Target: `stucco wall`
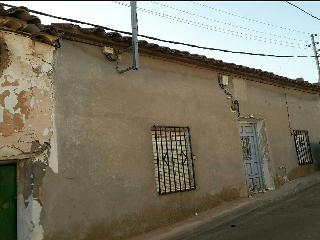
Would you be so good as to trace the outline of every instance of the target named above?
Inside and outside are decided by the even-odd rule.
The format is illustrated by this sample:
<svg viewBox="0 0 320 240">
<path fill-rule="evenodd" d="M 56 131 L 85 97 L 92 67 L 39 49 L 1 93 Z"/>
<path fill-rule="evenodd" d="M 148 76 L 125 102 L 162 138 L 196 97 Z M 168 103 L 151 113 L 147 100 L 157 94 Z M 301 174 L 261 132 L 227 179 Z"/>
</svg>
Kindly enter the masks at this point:
<svg viewBox="0 0 320 240">
<path fill-rule="evenodd" d="M 320 147 L 319 143 L 320 137 L 319 133 L 320 129 L 319 95 L 316 93 L 310 93 L 304 92 L 298 89 L 280 87 L 246 80 L 234 77 L 231 82 L 230 89 L 234 96 L 240 103 L 240 111 L 242 117 L 249 117 L 250 114 L 253 114 L 254 118 L 264 122 L 267 135 L 261 141 L 267 140 L 268 151 L 267 156 L 271 159 L 272 171 L 276 189 L 285 181 L 308 174 L 318 168 L 319 162 Z M 298 165 L 298 161 L 294 142 L 294 138 L 292 134 L 292 130 L 307 130 L 309 134 L 310 142 L 314 164 L 310 164 L 302 166 Z M 286 169 L 287 174 L 284 180 L 279 177 L 279 168 L 283 167 Z"/>
<path fill-rule="evenodd" d="M 120 239 L 131 236 L 180 220 L 221 203 L 246 195 L 245 180 L 237 122 L 237 114 L 230 111 L 230 101 L 219 87 L 217 80 L 218 74 L 213 72 L 141 56 L 140 60 L 141 68 L 137 71 L 130 71 L 120 75 L 116 73 L 116 64 L 107 60 L 99 47 L 63 40 L 59 50 L 55 52 L 54 82 L 56 123 L 58 131 L 58 139 L 59 173 L 47 172 L 44 180 L 43 193 L 44 204 L 41 218 L 45 239 Z M 152 125 L 169 126 L 189 126 L 193 152 L 197 190 L 159 196 L 156 189 L 151 132 Z M 132 56 L 128 53 L 121 56 L 119 68 L 123 69 L 130 66 Z"/>
<path fill-rule="evenodd" d="M 42 145 L 50 140 L 52 133 L 52 93 L 51 89 L 52 67 L 53 52 L 54 48 L 45 44 L 33 42 L 29 38 L 10 33 L 0 32 L 1 51 L 0 104 L 0 159 L 8 158 L 12 156 L 21 157 L 33 151 L 31 147 L 35 144 Z"/>
<path fill-rule="evenodd" d="M 17 194 L 17 231 L 19 240 L 24 240 L 28 239 L 37 240 L 43 239 L 43 230 L 40 224 L 40 215 L 42 207 L 42 181 L 48 167 L 56 171 L 56 163 L 55 154 L 49 151 L 55 146 L 53 135 L 53 108 L 51 84 L 53 76 L 52 66 L 54 47 L 41 43 L 33 41 L 30 38 L 13 33 L 1 31 L 0 36 L 1 59 L 0 74 L 0 164 L 17 164 L 17 181 L 18 185 Z"/>
<path fill-rule="evenodd" d="M 130 71 L 120 75 L 116 73 L 116 63 L 107 60 L 99 47 L 63 40 L 60 49 L 54 54 L 54 122 L 56 126 L 57 152 L 59 163 L 57 172 L 48 167 L 43 183 L 43 206 L 40 223 L 44 231 L 44 239 L 122 239 L 142 233 L 182 219 L 226 201 L 246 196 L 245 176 L 240 145 L 237 112 L 231 110 L 231 98 L 218 86 L 218 72 L 206 70 L 140 55 L 141 68 L 137 71 Z M 227 87 L 233 96 L 240 104 L 240 117 L 248 117 L 253 114 L 257 126 L 264 171 L 268 171 L 268 185 L 278 187 L 282 183 L 278 176 L 278 168 L 285 166 L 288 172 L 287 180 L 293 179 L 314 170 L 316 165 L 298 166 L 297 158 L 291 129 L 308 130 L 311 142 L 314 161 L 318 162 L 319 152 L 317 132 L 320 128 L 319 119 L 319 99 L 317 94 L 311 94 L 255 82 L 233 78 Z M 190 130 L 195 170 L 196 190 L 159 196 L 156 187 L 151 136 L 151 128 L 151 126 L 189 126 Z M 119 68 L 124 69 L 131 65 L 131 55 L 128 53 L 121 56 Z"/>
<path fill-rule="evenodd" d="M 226 201 L 247 196 L 239 134 L 237 112 L 231 110 L 231 98 L 218 86 L 218 72 L 206 70 L 140 55 L 141 68 L 137 71 L 130 71 L 120 75 L 116 73 L 116 63 L 107 60 L 99 47 L 63 40 L 60 49 L 54 52 L 53 47 L 13 33 L 0 32 L 1 63 L 0 73 L 0 164 L 17 163 L 18 193 L 18 239 L 123 239 L 181 220 Z M 240 104 L 240 116 L 243 120 L 251 114 L 257 126 L 263 169 L 270 178 L 267 184 L 278 188 L 283 182 L 313 172 L 319 163 L 320 147 L 319 95 L 288 88 L 269 85 L 234 77 L 229 80 L 228 90 Z M 195 167 L 196 190 L 159 196 L 156 187 L 151 130 L 153 126 L 189 126 Z M 315 164 L 299 166 L 291 130 L 308 130 Z M 121 56 L 119 68 L 124 69 L 131 65 L 132 54 L 126 53 Z M 280 167 L 285 167 L 287 172 L 286 179 L 278 177 Z"/>
</svg>

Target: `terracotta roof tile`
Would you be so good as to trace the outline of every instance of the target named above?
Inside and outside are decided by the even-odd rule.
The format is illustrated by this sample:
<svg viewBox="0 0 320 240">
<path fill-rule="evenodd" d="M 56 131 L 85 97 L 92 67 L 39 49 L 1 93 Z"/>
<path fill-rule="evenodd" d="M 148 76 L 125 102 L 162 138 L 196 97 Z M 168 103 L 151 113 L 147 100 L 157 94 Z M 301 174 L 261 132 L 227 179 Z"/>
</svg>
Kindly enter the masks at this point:
<svg viewBox="0 0 320 240">
<path fill-rule="evenodd" d="M 41 24 L 41 20 L 36 16 L 30 15 L 29 10 L 25 7 L 14 7 L 7 10 L 4 9 L 3 5 L 0 4 L 0 27 L 10 30 L 21 32 L 27 34 L 40 41 L 55 45 L 58 38 L 57 30 L 54 26 L 50 25 L 49 26 L 45 26 Z"/>
</svg>

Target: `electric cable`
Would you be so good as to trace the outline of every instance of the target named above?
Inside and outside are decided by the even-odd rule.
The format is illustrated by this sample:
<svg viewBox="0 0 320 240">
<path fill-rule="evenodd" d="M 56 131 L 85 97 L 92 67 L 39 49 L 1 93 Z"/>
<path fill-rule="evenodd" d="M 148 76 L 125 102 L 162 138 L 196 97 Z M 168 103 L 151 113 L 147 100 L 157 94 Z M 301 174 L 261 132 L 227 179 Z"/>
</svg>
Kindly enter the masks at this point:
<svg viewBox="0 0 320 240">
<path fill-rule="evenodd" d="M 139 37 L 143 37 L 144 38 L 153 40 L 172 44 L 185 46 L 190 47 L 207 50 L 219 51 L 229 53 L 240 54 L 256 56 L 272 57 L 289 58 L 297 57 L 299 58 L 303 58 L 316 57 L 314 56 L 300 56 L 282 55 L 264 54 L 254 53 L 239 51 L 234 51 L 216 48 L 199 46 L 194 44 L 184 43 L 171 40 L 166 40 L 155 37 L 148 36 L 146 35 L 138 34 Z M 49 14 L 34 10 L 28 9 L 29 12 L 57 19 L 68 21 L 73 23 L 82 24 L 94 27 L 112 31 L 114 32 L 121 33 L 129 35 L 133 35 L 131 34 L 133 33 L 120 30 L 113 29 L 108 27 L 106 27 L 99 25 L 81 21 L 68 18 L 60 17 Z M 0 3 L 1 5 L 9 7 L 18 7 L 8 4 Z"/>
<path fill-rule="evenodd" d="M 127 34 L 131 35 L 132 33 L 124 31 L 118 30 L 113 29 L 108 27 L 104 27 L 96 24 L 93 24 L 86 22 L 81 21 L 68 18 L 61 17 L 49 14 L 34 10 L 28 9 L 27 8 L 28 12 L 29 12 L 40 15 L 57 19 L 62 20 L 79 24 L 82 24 L 98 28 L 102 28 L 108 30 L 120 33 Z M 18 7 L 13 5 L 2 3 L 0 3 L 0 4 L 4 6 L 9 7 L 20 8 Z"/>
<path fill-rule="evenodd" d="M 277 74 L 287 65 L 289 61 L 293 59 L 294 58 L 290 58 L 286 59 L 286 60 L 282 65 L 281 64 L 276 72 L 275 70 L 275 74 Z M 294 53 L 293 55 L 296 56 L 298 53 L 299 51 L 300 53 L 301 49 L 297 49 Z"/>
<path fill-rule="evenodd" d="M 177 8 L 161 3 L 153 1 L 150 2 L 164 7 L 178 11 L 184 13 L 201 18 L 223 24 L 234 27 L 246 30 L 271 36 L 281 38 L 285 38 L 290 40 L 297 41 L 305 42 L 306 43 L 310 41 L 306 40 L 298 39 L 279 35 L 277 35 L 265 32 L 256 30 L 241 26 L 224 22 L 214 19 L 204 16 L 194 13 L 190 12 Z"/>
<path fill-rule="evenodd" d="M 245 17 L 235 14 L 225 11 L 215 8 L 208 6 L 204 4 L 192 1 L 189 1 L 192 3 L 209 9 L 221 12 L 227 14 L 231 15 L 232 16 L 244 19 L 258 23 L 263 24 L 265 25 L 274 27 L 279 28 L 290 31 L 306 34 L 310 35 L 311 33 L 306 32 L 304 31 L 296 30 L 280 26 L 267 23 L 253 19 Z"/>
<path fill-rule="evenodd" d="M 297 6 L 293 4 L 288 1 L 285 2 L 293 6 L 307 14 L 314 18 L 318 20 L 320 20 L 318 17 L 316 17 L 309 13 Z"/>
<path fill-rule="evenodd" d="M 263 42 L 269 43 L 282 46 L 293 47 L 302 47 L 302 45 L 298 45 L 294 43 L 273 39 L 269 39 L 264 37 L 248 34 L 222 28 L 196 22 L 169 15 L 157 12 L 147 9 L 139 7 L 137 7 L 138 10 L 157 16 L 165 18 L 172 20 L 201 28 L 218 32 L 230 35 L 248 39 Z M 112 1 L 112 2 L 123 6 L 130 7 L 130 4 L 127 4 L 122 2 Z M 304 47 L 304 49 L 308 49 L 306 48 Z M 256 37 L 254 38 L 251 37 Z"/>
</svg>

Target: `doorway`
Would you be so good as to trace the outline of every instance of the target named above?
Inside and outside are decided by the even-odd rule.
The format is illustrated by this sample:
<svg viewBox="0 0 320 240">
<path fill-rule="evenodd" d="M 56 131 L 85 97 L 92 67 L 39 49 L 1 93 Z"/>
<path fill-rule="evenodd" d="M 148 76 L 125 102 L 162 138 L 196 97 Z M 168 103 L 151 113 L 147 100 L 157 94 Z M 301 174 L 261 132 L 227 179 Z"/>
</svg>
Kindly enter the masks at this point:
<svg viewBox="0 0 320 240">
<path fill-rule="evenodd" d="M 246 177 L 246 182 L 249 193 L 259 192 L 265 189 L 265 185 L 264 182 L 262 169 L 258 143 L 256 131 L 256 127 L 254 123 L 239 123 L 241 144 L 243 156 L 244 165 Z"/>
<path fill-rule="evenodd" d="M 0 240 L 17 240 L 17 214 L 16 187 L 17 183 L 16 182 L 16 165 L 0 165 Z"/>
</svg>

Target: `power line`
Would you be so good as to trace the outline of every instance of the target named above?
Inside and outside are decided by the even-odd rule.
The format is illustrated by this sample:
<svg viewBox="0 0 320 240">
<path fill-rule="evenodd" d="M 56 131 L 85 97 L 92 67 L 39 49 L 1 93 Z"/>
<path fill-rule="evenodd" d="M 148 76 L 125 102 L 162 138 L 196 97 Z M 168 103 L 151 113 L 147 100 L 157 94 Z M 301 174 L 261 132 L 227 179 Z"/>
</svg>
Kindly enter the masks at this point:
<svg viewBox="0 0 320 240">
<path fill-rule="evenodd" d="M 283 46 L 294 47 L 300 47 L 303 45 L 295 45 L 295 43 L 287 42 L 279 40 L 274 39 L 270 39 L 259 36 L 248 34 L 222 28 L 196 22 L 188 20 L 173 16 L 157 12 L 148 9 L 142 8 L 140 6 L 139 10 L 150 14 L 169 19 L 175 21 L 183 23 L 205 29 L 235 36 L 252 40 L 263 42 L 270 43 Z M 129 7 L 131 5 L 124 3 L 115 1 L 111 1 L 117 4 Z"/>
<path fill-rule="evenodd" d="M 282 46 L 295 47 L 299 47 L 300 49 L 303 45 L 297 45 L 294 43 L 273 39 L 269 39 L 264 37 L 248 34 L 222 28 L 196 22 L 169 15 L 157 12 L 147 9 L 139 7 L 137 9 L 143 12 L 144 12 L 164 18 L 194 26 L 205 29 L 235 36 L 252 40 L 263 42 L 270 43 Z M 112 2 L 123 6 L 130 7 L 130 5 L 122 2 L 112 1 Z M 308 48 L 303 48 L 306 49 Z"/>
<path fill-rule="evenodd" d="M 278 57 L 283 58 L 290 58 L 294 57 L 303 58 L 316 57 L 314 56 L 300 56 L 282 55 L 262 54 L 245 52 L 241 51 L 234 51 L 222 49 L 207 47 L 200 46 L 192 44 L 184 43 L 170 40 L 166 40 L 158 38 L 140 34 L 138 34 L 139 37 L 143 37 L 144 38 L 162 42 L 173 44 L 186 46 L 200 49 L 218 51 L 224 52 L 228 53 L 241 54 L 256 56 Z M 68 21 L 74 23 L 82 24 L 94 27 L 112 31 L 114 32 L 132 35 L 132 33 L 120 30 L 117 30 L 99 25 L 81 21 L 62 17 L 60 17 L 34 10 L 28 9 L 29 12 L 57 19 Z M 17 7 L 12 5 L 2 3 L 0 3 L 1 5 L 9 7 Z"/>
<path fill-rule="evenodd" d="M 285 58 L 293 58 L 297 57 L 298 58 L 312 58 L 316 56 L 303 56 L 285 55 L 280 55 L 266 54 L 254 53 L 239 51 L 234 51 L 222 49 L 215 48 L 209 47 L 205 47 L 192 44 L 177 42 L 178 41 L 165 40 L 153 37 L 141 35 L 139 33 L 138 36 L 147 38 L 148 39 L 156 40 L 157 41 L 163 42 L 180 45 L 196 48 L 200 49 L 217 51 L 229 53 L 240 54 L 256 56 L 274 57 Z"/>
<path fill-rule="evenodd" d="M 318 20 L 320 20 L 319 18 L 312 15 L 299 7 L 287 1 L 285 2 L 293 6 L 307 14 L 314 18 Z"/>
<path fill-rule="evenodd" d="M 279 71 L 287 65 L 292 58 L 290 58 L 286 59 L 286 61 L 281 65 L 280 65 L 278 69 L 275 73 L 276 74 L 278 74 Z M 294 55 L 295 57 L 298 53 L 299 51 L 300 53 L 301 49 L 297 49 L 294 53 Z"/>
<path fill-rule="evenodd" d="M 189 1 L 192 3 L 209 9 L 221 12 L 227 14 L 231 15 L 232 16 L 244 19 L 258 23 L 263 24 L 265 25 L 274 27 L 279 28 L 290 31 L 297 32 L 310 35 L 311 33 L 306 32 L 304 31 L 296 30 L 280 26 L 267 23 L 253 19 L 245 17 L 235 14 L 225 11 L 215 8 L 205 5 L 204 4 L 192 1 Z"/>
<path fill-rule="evenodd" d="M 244 27 L 238 25 L 232 24 L 225 22 L 220 21 L 215 19 L 210 18 L 197 14 L 190 12 L 164 4 L 158 2 L 152 1 L 150 2 L 164 7 L 178 11 L 184 13 L 191 15 L 208 20 L 223 24 L 234 27 L 246 30 L 271 36 L 280 38 L 284 38 L 295 41 L 308 42 L 309 42 L 308 40 L 304 40 L 293 38 L 288 37 L 279 35 L 272 34 L 265 32 L 260 31 Z"/>
<path fill-rule="evenodd" d="M 61 17 L 49 14 L 34 10 L 28 9 L 27 8 L 28 12 L 29 12 L 40 15 L 66 21 L 75 23 L 80 24 L 82 24 L 98 28 L 102 28 L 108 30 L 120 33 L 127 34 L 131 35 L 131 32 L 129 32 L 118 30 L 113 29 L 108 27 L 104 27 L 96 24 L 93 24 L 86 22 L 81 21 L 68 18 Z M 2 5 L 8 7 L 13 7 L 18 8 L 18 7 L 13 5 L 2 3 L 0 3 Z"/>
</svg>

